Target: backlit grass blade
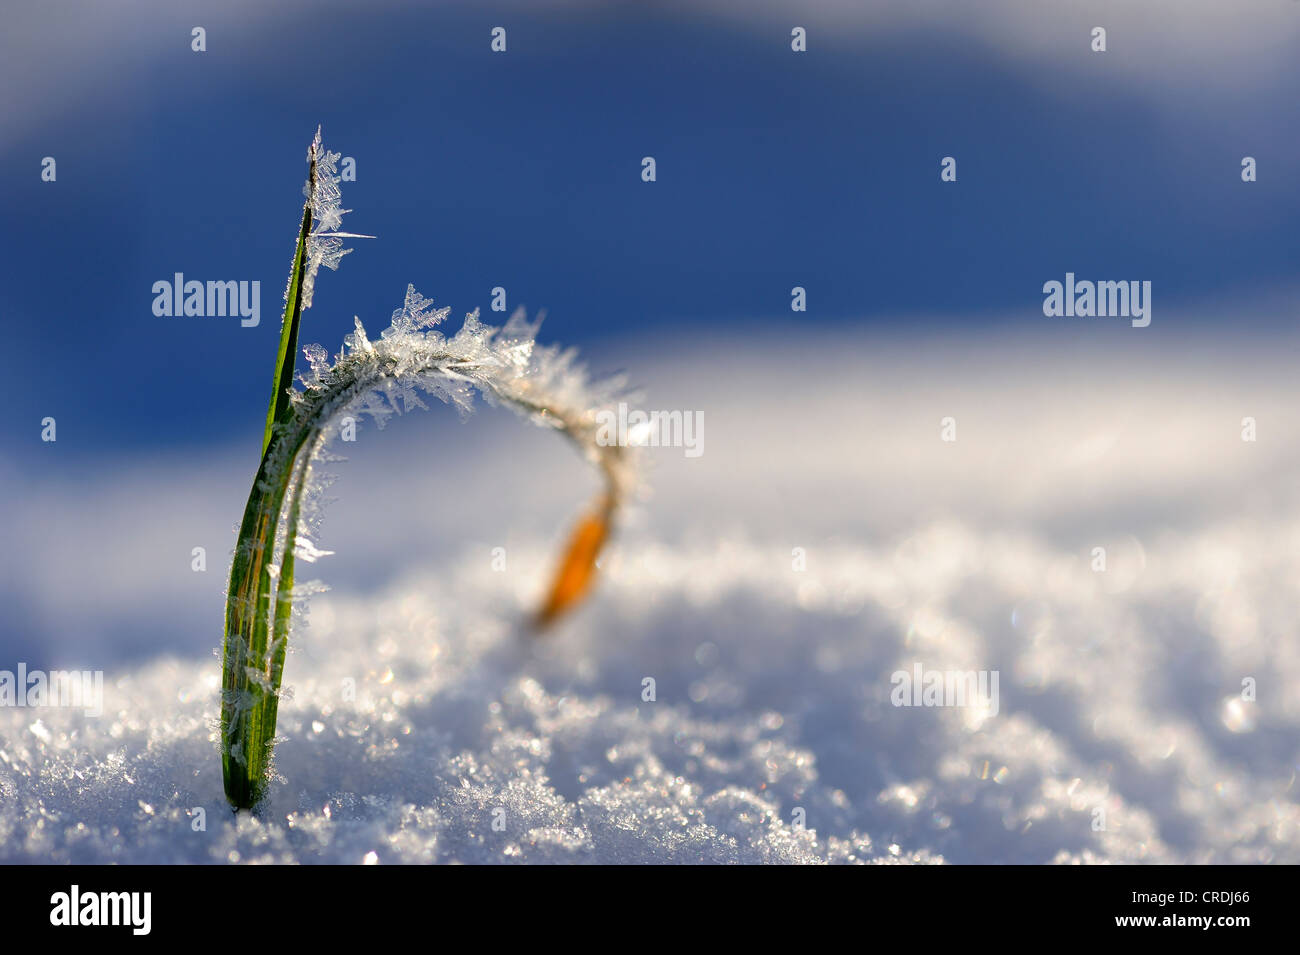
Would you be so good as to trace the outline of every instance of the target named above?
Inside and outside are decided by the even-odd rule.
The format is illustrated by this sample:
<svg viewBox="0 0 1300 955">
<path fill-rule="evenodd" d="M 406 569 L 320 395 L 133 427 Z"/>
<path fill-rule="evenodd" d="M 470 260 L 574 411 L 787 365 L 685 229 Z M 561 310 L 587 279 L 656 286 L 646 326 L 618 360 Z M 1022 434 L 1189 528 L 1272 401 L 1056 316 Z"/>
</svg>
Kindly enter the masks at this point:
<svg viewBox="0 0 1300 955">
<path fill-rule="evenodd" d="M 425 406 L 421 398 L 431 396 L 469 411 L 475 391 L 490 403 L 506 406 L 538 424 L 565 434 L 601 472 L 605 485 L 597 512 L 580 525 L 536 623 L 546 625 L 577 603 L 589 588 L 598 557 L 633 475 L 622 446 L 605 444 L 596 425 L 596 408 L 622 396 L 619 382 L 591 383 L 571 352 L 535 345 L 536 327 L 517 315 L 501 329 L 481 324 L 474 312 L 450 339 L 432 329 L 446 314 L 412 289 L 379 340 L 371 343 L 359 321 L 332 366 L 318 344 L 305 348 L 313 373 L 303 392 L 294 389 L 293 375 L 302 310 L 310 305 L 317 266 L 335 267 L 344 253 L 337 228 L 341 214 L 334 165 L 338 155 L 321 150 L 319 131 L 309 155 L 308 200 L 299 234 L 288 289 L 261 461 L 246 504 L 230 573 L 224 633 L 221 722 L 223 777 L 227 797 L 235 808 L 251 808 L 262 799 L 269 776 L 284 663 L 293 620 L 297 559 L 313 560 L 319 553 L 310 542 L 303 507 L 313 486 L 313 469 L 343 418 L 367 413 L 381 424 L 392 413 Z"/>
<path fill-rule="evenodd" d="M 264 455 L 270 442 L 273 425 L 281 418 L 289 403 L 288 391 L 292 386 L 297 353 L 297 343 L 301 319 L 303 282 L 306 266 L 306 252 L 312 221 L 312 204 L 310 196 L 305 204 L 287 290 L 272 393 L 267 412 L 262 449 Z M 314 145 L 309 160 L 309 189 L 314 187 L 316 172 Z"/>
<path fill-rule="evenodd" d="M 289 411 L 308 265 L 308 251 L 317 197 L 321 136 L 319 128 L 308 153 L 307 194 L 291 267 L 262 448 L 262 461 L 245 509 L 228 589 L 223 672 L 223 775 L 228 798 L 238 807 L 252 806 L 259 797 L 261 781 L 269 767 L 270 739 L 273 735 L 292 595 L 294 559 L 292 545 L 281 559 L 279 579 L 272 580 L 272 554 L 287 482 L 276 476 L 267 455 L 276 425 L 282 423 Z M 281 644 L 269 647 L 266 620 L 273 594 L 284 595 L 275 608 L 275 634 L 282 634 Z"/>
</svg>

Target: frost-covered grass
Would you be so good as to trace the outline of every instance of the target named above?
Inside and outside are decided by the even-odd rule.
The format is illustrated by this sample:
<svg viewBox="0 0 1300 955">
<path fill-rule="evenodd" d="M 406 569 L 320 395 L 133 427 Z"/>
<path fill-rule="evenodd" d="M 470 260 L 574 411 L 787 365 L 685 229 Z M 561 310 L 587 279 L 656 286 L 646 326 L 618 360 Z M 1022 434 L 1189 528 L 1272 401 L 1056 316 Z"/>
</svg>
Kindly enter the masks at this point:
<svg viewBox="0 0 1300 955">
<path fill-rule="evenodd" d="M 340 156 L 323 148 L 320 129 L 308 151 L 306 199 L 285 296 L 285 306 L 259 465 L 240 525 L 228 586 L 223 661 L 221 727 L 223 775 L 228 798 L 236 808 L 251 808 L 261 800 L 273 752 L 285 659 L 297 608 L 315 587 L 296 585 L 297 560 L 312 562 L 328 553 L 312 544 L 313 512 L 325 482 L 317 472 L 331 442 L 363 414 L 381 427 L 393 413 L 427 408 L 423 398 L 437 398 L 468 415 L 477 393 L 569 438 L 604 475 L 605 487 L 595 512 L 583 519 L 536 621 L 549 625 L 585 595 L 617 508 L 633 480 L 625 449 L 597 441 L 596 411 L 619 394 L 617 381 L 594 385 L 571 351 L 536 345 L 537 324 L 529 325 L 520 311 L 501 329 L 481 324 L 476 310 L 450 339 L 434 328 L 449 314 L 408 286 L 405 301 L 379 339 L 371 343 L 359 318 L 332 365 L 323 347 L 313 344 L 304 349 L 313 371 L 302 393 L 293 387 L 303 311 L 311 306 L 320 265 L 335 269 L 344 255 L 343 238 L 370 238 L 338 231 L 343 215 L 336 164 Z"/>
</svg>

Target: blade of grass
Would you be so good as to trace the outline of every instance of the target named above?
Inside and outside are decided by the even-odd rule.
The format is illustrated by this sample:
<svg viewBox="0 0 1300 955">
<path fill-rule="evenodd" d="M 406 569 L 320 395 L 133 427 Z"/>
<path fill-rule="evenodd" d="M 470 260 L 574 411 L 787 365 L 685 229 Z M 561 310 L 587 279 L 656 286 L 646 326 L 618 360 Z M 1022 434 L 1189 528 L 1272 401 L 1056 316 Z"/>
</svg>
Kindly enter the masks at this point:
<svg viewBox="0 0 1300 955">
<path fill-rule="evenodd" d="M 276 582 L 270 578 L 276 530 L 290 471 L 284 468 L 284 481 L 275 481 L 269 454 L 275 427 L 288 417 L 301 318 L 309 236 L 312 227 L 320 130 L 308 152 L 308 189 L 287 288 L 271 396 L 264 430 L 261 465 L 247 501 L 229 584 L 223 656 L 222 748 L 223 776 L 228 799 L 238 808 L 248 808 L 258 800 L 269 757 L 269 743 L 264 743 L 266 725 L 274 726 L 274 709 L 267 713 L 271 701 L 277 701 L 278 671 L 284 665 L 282 648 L 277 666 L 267 660 L 267 619 Z M 289 544 L 287 594 L 293 590 L 292 540 Z"/>
<path fill-rule="evenodd" d="M 274 424 L 281 419 L 289 405 L 289 390 L 292 386 L 297 353 L 297 342 L 301 320 L 303 284 L 306 267 L 308 239 L 312 223 L 312 195 L 316 187 L 316 146 L 314 142 L 309 153 L 309 194 L 305 204 L 288 286 L 277 357 L 272 396 L 269 404 L 262 448 L 263 456 L 270 442 Z"/>
<path fill-rule="evenodd" d="M 311 462 L 310 455 L 303 455 L 298 466 L 286 523 L 287 536 L 276 583 L 275 612 L 270 646 L 269 677 L 274 691 L 267 701 L 265 709 L 265 734 L 267 738 L 273 737 L 278 716 L 279 688 L 282 682 L 285 655 L 287 648 L 293 607 L 297 533 L 300 521 L 302 497 L 307 485 Z"/>
<path fill-rule="evenodd" d="M 268 641 L 267 621 L 274 584 L 271 571 L 277 524 L 287 488 L 290 469 L 270 467 L 275 454 L 265 454 L 245 509 L 232 568 L 227 607 L 223 675 L 222 725 L 223 747 L 223 773 L 228 799 L 239 808 L 249 808 L 258 800 L 270 755 L 268 742 L 263 731 L 268 701 L 274 698 L 277 687 L 273 684 L 267 658 Z"/>
<path fill-rule="evenodd" d="M 423 407 L 411 389 L 414 383 L 446 401 L 451 399 L 440 382 L 470 383 L 489 400 L 509 405 L 536 422 L 563 432 L 603 471 L 607 488 L 597 512 L 580 525 L 538 623 L 549 623 L 577 603 L 589 588 L 598 555 L 610 531 L 613 515 L 630 475 L 620 463 L 623 448 L 601 444 L 592 421 L 597 393 L 588 393 L 586 403 L 573 404 L 573 390 L 587 388 L 585 370 L 569 366 L 570 354 L 542 348 L 544 362 L 520 364 L 522 334 L 531 357 L 535 327 L 508 325 L 502 330 L 480 325 L 474 312 L 454 339 L 420 331 L 442 318 L 427 311 L 433 305 L 408 287 L 403 324 L 395 321 L 372 346 L 359 323 L 332 367 L 322 372 L 313 359 L 314 380 L 291 401 L 301 313 L 311 302 L 311 282 L 320 263 L 334 269 L 343 253 L 338 237 L 370 237 L 319 229 L 338 221 L 337 192 L 332 192 L 335 154 L 321 151 L 319 131 L 309 154 L 308 193 L 292 265 L 259 468 L 246 503 L 230 573 L 224 633 L 221 720 L 223 779 L 228 800 L 237 808 L 253 808 L 262 798 L 269 778 L 281 683 L 294 606 L 296 550 L 304 533 L 303 504 L 315 461 L 328 441 L 333 416 L 400 380 L 406 382 L 406 403 Z"/>
</svg>

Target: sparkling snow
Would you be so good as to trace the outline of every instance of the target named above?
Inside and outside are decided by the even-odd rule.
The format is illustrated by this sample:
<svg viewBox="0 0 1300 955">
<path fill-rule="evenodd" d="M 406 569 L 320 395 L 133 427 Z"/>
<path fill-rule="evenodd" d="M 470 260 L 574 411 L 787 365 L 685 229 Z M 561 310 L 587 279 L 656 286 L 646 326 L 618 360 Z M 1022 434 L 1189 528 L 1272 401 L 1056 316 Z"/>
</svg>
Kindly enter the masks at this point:
<svg viewBox="0 0 1300 955">
<path fill-rule="evenodd" d="M 657 408 L 702 409 L 708 422 L 703 457 L 655 449 L 649 497 L 604 560 L 605 575 L 592 602 L 540 641 L 517 627 L 541 589 L 554 546 L 585 501 L 582 465 L 550 447 L 554 439 L 505 416 L 480 411 L 463 430 L 444 408 L 362 433 L 325 512 L 319 542 L 337 553 L 312 566 L 332 592 L 313 598 L 287 664 L 274 785 L 259 814 L 234 816 L 224 805 L 216 740 L 222 576 L 247 481 L 242 444 L 222 468 L 176 459 L 162 469 L 109 468 L 98 501 L 56 482 L 34 492 L 33 513 L 62 506 L 81 543 L 113 556 L 112 566 L 80 565 L 90 580 L 74 602 L 48 583 L 73 554 L 33 516 L 16 515 L 4 576 L 65 667 L 105 669 L 105 711 L 98 720 L 71 709 L 0 709 L 0 860 L 8 862 L 1300 862 L 1296 773 L 1300 747 L 1300 493 L 1289 373 L 1283 361 L 1206 366 L 1191 353 L 1122 363 L 1081 347 L 1024 354 L 813 339 L 771 347 L 702 342 L 691 357 L 659 366 L 623 354 Z M 924 668 L 999 671 L 1000 709 L 891 706 L 891 673 Z M 207 574 L 188 573 L 191 542 L 212 540 Z M 943 416 L 957 417 L 958 441 L 938 440 Z M 1260 440 L 1241 442 L 1240 419 L 1255 416 Z M 492 569 L 491 546 L 506 545 L 507 570 Z M 1107 548 L 1107 571 L 1092 571 L 1092 547 Z M 120 635 L 168 631 L 145 647 Z M 1256 680 L 1256 700 L 1241 700 L 1243 678 Z"/>
</svg>

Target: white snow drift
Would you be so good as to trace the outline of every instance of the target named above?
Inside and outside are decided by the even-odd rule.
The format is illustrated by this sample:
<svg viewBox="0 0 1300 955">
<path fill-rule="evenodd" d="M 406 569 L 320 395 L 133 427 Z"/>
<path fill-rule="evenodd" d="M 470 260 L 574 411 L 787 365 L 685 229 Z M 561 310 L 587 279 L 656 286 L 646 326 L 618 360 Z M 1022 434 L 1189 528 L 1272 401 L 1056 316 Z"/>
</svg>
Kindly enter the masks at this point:
<svg viewBox="0 0 1300 955">
<path fill-rule="evenodd" d="M 321 539 L 340 554 L 317 565 L 332 592 L 316 598 L 287 663 L 275 782 L 260 814 L 235 816 L 224 806 L 217 749 L 218 659 L 202 652 L 220 641 L 220 571 L 178 577 L 196 533 L 219 553 L 244 489 L 209 502 L 202 465 L 170 464 L 195 490 L 155 492 L 156 472 L 110 471 L 102 480 L 117 517 L 57 485 L 33 492 L 62 503 L 87 544 L 163 504 L 185 519 L 146 521 L 113 573 L 134 590 L 95 585 L 91 566 L 76 618 L 47 581 L 64 547 L 38 521 L 17 516 L 4 572 L 37 634 L 50 633 L 63 666 L 106 671 L 102 717 L 71 709 L 0 709 L 0 860 L 8 862 L 1299 862 L 1300 651 L 1295 611 L 1300 583 L 1300 445 L 1285 361 L 1198 362 L 1195 351 L 1124 341 L 1129 359 L 1108 346 L 877 344 L 805 338 L 768 346 L 700 343 L 691 361 L 648 370 L 642 380 L 656 406 L 707 409 L 711 435 L 706 455 L 652 454 L 654 491 L 604 562 L 605 577 L 590 605 L 541 642 L 518 629 L 537 592 L 584 468 L 508 420 L 463 430 L 436 413 L 363 433 L 341 475 Z M 892 674 L 922 670 L 998 673 L 998 707 L 892 706 Z M 148 633 L 153 596 L 168 633 L 145 647 L 121 637 L 133 623 Z M 955 417 L 957 442 L 940 441 L 941 418 Z M 1242 441 L 1242 418 L 1256 419 L 1257 441 Z"/>
</svg>

